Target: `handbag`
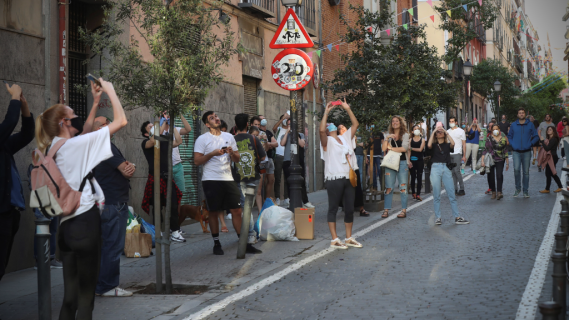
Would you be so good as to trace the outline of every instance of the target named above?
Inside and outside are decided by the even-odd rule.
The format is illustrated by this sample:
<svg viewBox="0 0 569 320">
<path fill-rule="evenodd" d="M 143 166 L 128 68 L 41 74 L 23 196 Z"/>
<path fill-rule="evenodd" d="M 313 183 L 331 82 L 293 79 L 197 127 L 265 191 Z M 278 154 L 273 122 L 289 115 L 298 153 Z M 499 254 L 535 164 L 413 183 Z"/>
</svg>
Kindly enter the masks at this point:
<svg viewBox="0 0 569 320">
<path fill-rule="evenodd" d="M 398 171 L 400 166 L 401 153 L 400 152 L 396 152 L 392 150 L 388 150 L 390 151 L 385 155 L 381 164 L 380 167 L 384 167 L 389 168 L 395 171 Z M 397 147 L 397 142 L 395 142 Z"/>
<path fill-rule="evenodd" d="M 352 186 L 355 187 L 357 186 L 357 178 L 356 174 L 351 165 L 348 158 L 348 155 L 346 155 L 346 159 L 348 162 L 350 170 L 349 175 L 349 179 Z"/>
<path fill-rule="evenodd" d="M 253 143 L 255 148 L 256 156 L 259 168 L 259 172 L 260 174 L 264 174 L 266 173 L 266 169 L 263 163 L 263 166 L 261 166 L 262 164 L 257 148 L 256 139 L 257 138 L 253 136 Z"/>
</svg>

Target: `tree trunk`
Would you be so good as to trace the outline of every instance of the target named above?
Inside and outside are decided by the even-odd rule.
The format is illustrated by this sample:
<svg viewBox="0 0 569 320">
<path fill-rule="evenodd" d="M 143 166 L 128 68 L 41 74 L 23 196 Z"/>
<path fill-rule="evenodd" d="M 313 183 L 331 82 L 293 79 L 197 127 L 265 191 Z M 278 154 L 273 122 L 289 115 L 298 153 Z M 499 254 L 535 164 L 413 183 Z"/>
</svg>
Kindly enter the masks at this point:
<svg viewBox="0 0 569 320">
<path fill-rule="evenodd" d="M 170 131 L 168 137 L 169 140 L 168 145 L 168 174 L 166 184 L 167 182 L 167 191 L 165 217 L 165 233 L 166 243 L 164 250 L 165 283 L 166 294 L 172 294 L 172 282 L 170 260 L 170 223 L 171 219 L 176 219 L 177 217 L 171 217 L 172 199 L 172 192 L 174 192 L 172 184 L 173 177 L 172 168 L 172 159 L 173 139 L 170 138 L 171 135 L 173 138 L 173 130 L 176 130 L 174 122 L 176 116 L 169 111 L 170 117 Z"/>
</svg>

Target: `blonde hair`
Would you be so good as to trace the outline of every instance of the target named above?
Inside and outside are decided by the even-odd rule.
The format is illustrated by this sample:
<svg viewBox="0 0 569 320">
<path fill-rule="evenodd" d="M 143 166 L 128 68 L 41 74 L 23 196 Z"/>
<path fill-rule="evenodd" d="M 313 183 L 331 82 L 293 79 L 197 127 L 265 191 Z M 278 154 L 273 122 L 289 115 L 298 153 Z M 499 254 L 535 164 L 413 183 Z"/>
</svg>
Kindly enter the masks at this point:
<svg viewBox="0 0 569 320">
<path fill-rule="evenodd" d="M 59 122 L 67 116 L 66 106 L 62 104 L 56 104 L 46 110 L 36 119 L 35 132 L 35 137 L 37 146 L 40 151 L 45 154 L 46 149 L 50 145 L 52 141 L 55 136 L 59 135 L 60 131 L 60 127 Z"/>
<path fill-rule="evenodd" d="M 398 119 L 400 123 L 399 132 L 399 137 L 397 138 L 401 139 L 405 133 L 407 133 L 406 123 L 402 117 L 398 116 L 393 116 L 391 119 L 388 129 L 388 131 L 390 134 L 394 134 L 394 128 L 392 128 L 392 122 L 394 118 L 397 118 Z"/>
</svg>

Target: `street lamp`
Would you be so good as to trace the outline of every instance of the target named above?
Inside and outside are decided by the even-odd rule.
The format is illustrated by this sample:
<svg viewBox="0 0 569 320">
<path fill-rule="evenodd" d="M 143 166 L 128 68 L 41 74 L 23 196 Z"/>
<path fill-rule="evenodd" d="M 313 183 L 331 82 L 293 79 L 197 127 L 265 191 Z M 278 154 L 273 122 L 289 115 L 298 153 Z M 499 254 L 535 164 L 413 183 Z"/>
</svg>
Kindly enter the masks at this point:
<svg viewBox="0 0 569 320">
<path fill-rule="evenodd" d="M 302 1 L 303 0 L 281 0 L 283 6 L 288 7 L 300 6 Z"/>
<path fill-rule="evenodd" d="M 494 84 L 494 88 L 495 96 L 497 93 L 498 97 L 498 98 L 496 102 L 496 109 L 497 121 L 502 121 L 500 120 L 499 105 L 499 93 L 501 90 L 501 83 L 497 80 Z"/>
<path fill-rule="evenodd" d="M 473 69 L 473 65 L 470 62 L 468 58 L 466 62 L 466 63 L 463 64 L 463 72 L 465 79 L 465 87 L 466 85 L 465 92 L 465 102 L 464 111 L 465 109 L 467 113 L 469 109 L 468 102 L 469 104 L 469 78 L 471 74 Z"/>
</svg>

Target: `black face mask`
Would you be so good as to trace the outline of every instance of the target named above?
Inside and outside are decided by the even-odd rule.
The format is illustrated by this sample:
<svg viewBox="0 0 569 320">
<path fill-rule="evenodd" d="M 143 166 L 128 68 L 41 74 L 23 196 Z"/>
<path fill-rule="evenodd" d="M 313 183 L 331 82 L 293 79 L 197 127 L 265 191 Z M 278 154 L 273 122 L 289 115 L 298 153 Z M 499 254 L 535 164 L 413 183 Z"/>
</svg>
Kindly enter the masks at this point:
<svg viewBox="0 0 569 320">
<path fill-rule="evenodd" d="M 70 120 L 71 122 L 71 126 L 79 131 L 78 132 L 76 135 L 76 136 L 81 134 L 83 130 L 83 124 L 82 120 L 78 117 L 77 117 Z"/>
</svg>

